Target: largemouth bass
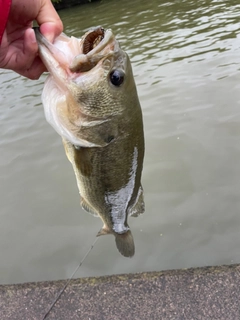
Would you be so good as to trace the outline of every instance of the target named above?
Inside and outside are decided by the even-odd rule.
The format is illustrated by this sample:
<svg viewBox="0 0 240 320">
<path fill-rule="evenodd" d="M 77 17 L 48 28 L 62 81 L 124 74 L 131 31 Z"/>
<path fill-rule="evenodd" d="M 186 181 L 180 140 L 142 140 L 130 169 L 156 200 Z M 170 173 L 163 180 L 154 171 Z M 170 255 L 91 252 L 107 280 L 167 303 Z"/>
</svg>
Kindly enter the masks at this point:
<svg viewBox="0 0 240 320">
<path fill-rule="evenodd" d="M 127 54 L 122 50 L 112 31 L 98 27 L 86 33 L 81 39 L 61 34 L 52 45 L 36 28 L 36 35 L 39 47 L 39 54 L 50 74 L 45 83 L 42 96 L 46 119 L 62 137 L 67 156 L 72 165 L 74 170 L 81 199 L 81 205 L 85 210 L 98 216 L 103 220 L 103 226 L 98 235 L 111 234 L 115 235 L 116 245 L 122 256 L 130 257 L 134 255 L 135 250 L 133 238 L 127 222 L 128 216 L 137 216 L 144 212 L 143 190 L 141 184 L 141 178 L 144 154 L 144 137 L 142 115 L 141 109 L 132 72 L 131 64 Z"/>
</svg>

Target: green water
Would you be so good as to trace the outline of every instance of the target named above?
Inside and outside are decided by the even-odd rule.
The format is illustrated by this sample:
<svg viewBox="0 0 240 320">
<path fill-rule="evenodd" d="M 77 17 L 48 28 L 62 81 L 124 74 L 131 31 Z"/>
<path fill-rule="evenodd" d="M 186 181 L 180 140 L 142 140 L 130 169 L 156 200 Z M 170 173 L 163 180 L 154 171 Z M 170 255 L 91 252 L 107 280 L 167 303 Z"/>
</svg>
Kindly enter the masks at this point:
<svg viewBox="0 0 240 320">
<path fill-rule="evenodd" d="M 130 56 L 143 112 L 146 143 L 146 152 L 142 182 L 145 192 L 146 211 L 144 215 L 129 221 L 135 239 L 136 253 L 132 259 L 123 258 L 116 249 L 113 237 L 109 236 L 101 237 L 75 277 L 192 267 L 240 262 L 240 165 L 240 44 L 239 1 L 126 1 L 108 0 L 59 11 L 65 26 L 65 32 L 69 35 L 81 36 L 89 27 L 100 25 L 112 28 L 122 46 Z M 89 248 L 102 224 L 101 220 L 86 213 L 80 208 L 78 192 L 73 171 L 64 153 L 60 138 L 45 121 L 40 97 L 45 76 L 37 81 L 27 80 L 9 71 L 0 70 L 0 121 L 1 129 L 0 152 L 0 220 L 0 283 L 9 283 L 68 278 Z"/>
</svg>

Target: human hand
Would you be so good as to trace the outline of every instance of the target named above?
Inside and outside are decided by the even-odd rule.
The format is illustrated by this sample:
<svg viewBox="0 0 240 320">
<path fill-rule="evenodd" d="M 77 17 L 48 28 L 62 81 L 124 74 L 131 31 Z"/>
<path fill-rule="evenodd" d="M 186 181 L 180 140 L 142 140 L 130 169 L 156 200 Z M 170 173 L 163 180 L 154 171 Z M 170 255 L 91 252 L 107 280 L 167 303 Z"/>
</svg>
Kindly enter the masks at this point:
<svg viewBox="0 0 240 320">
<path fill-rule="evenodd" d="M 40 32 L 51 42 L 62 32 L 63 26 L 61 21 L 50 0 L 12 0 L 12 3 L 5 31 L 4 32 L 0 48 L 0 68 L 10 69 L 30 79 L 38 79 L 40 76 L 46 69 L 42 62 L 38 56 L 38 46 L 36 41 L 35 34 L 32 28 L 35 19 L 40 27 Z"/>
</svg>

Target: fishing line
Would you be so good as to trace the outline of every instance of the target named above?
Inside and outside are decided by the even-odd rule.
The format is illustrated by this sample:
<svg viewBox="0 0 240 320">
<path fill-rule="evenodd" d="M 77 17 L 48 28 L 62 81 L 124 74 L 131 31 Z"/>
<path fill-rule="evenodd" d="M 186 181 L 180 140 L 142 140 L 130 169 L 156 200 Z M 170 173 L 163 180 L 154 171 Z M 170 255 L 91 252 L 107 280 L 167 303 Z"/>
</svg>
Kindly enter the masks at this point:
<svg viewBox="0 0 240 320">
<path fill-rule="evenodd" d="M 84 257 L 83 257 L 81 261 L 74 271 L 71 276 L 66 282 L 62 289 L 60 291 L 55 299 L 42 319 L 43 320 L 45 320 L 55 305 L 56 303 L 59 299 L 69 284 L 71 280 L 72 280 L 74 276 L 82 265 L 85 260 L 93 248 L 96 243 L 98 239 L 98 237 L 97 236 L 89 249 L 86 253 Z"/>
</svg>

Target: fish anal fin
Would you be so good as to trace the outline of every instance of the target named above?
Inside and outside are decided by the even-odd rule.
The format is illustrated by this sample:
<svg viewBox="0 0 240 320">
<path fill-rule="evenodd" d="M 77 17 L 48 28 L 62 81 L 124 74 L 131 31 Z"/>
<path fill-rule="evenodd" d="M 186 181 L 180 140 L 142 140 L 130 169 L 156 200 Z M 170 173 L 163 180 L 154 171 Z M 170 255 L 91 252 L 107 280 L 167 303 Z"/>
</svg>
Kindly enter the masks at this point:
<svg viewBox="0 0 240 320">
<path fill-rule="evenodd" d="M 125 257 L 131 257 L 134 255 L 135 251 L 135 247 L 133 238 L 132 234 L 130 230 L 129 229 L 126 233 L 120 234 L 115 233 L 115 239 L 116 245 L 120 253 Z"/>
<path fill-rule="evenodd" d="M 99 236 L 111 234 L 113 233 L 105 224 L 99 232 L 98 231 L 97 238 Z"/>
<path fill-rule="evenodd" d="M 145 209 L 145 206 L 143 194 L 143 189 L 141 185 L 138 192 L 138 194 L 137 199 L 135 203 L 131 209 L 130 210 L 129 215 L 133 217 L 135 217 L 139 216 L 139 215 L 144 213 Z"/>
<path fill-rule="evenodd" d="M 81 199 L 80 203 L 83 209 L 89 213 L 95 216 L 96 217 L 98 217 L 98 215 L 92 206 L 91 206 L 86 202 L 84 198 L 81 198 Z"/>
</svg>

